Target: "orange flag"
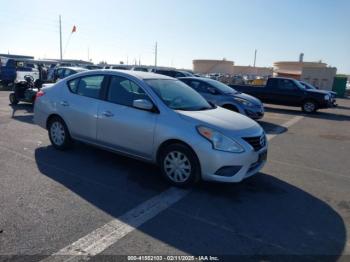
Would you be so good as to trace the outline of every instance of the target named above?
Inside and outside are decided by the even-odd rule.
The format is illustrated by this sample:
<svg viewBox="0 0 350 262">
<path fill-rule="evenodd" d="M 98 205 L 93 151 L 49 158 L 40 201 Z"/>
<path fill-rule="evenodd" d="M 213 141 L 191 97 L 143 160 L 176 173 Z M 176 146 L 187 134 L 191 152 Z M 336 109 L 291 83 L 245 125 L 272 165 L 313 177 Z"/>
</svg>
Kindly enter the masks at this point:
<svg viewBox="0 0 350 262">
<path fill-rule="evenodd" d="M 72 29 L 72 32 L 71 33 L 77 32 L 76 31 L 77 29 L 75 25 L 74 25 Z"/>
</svg>

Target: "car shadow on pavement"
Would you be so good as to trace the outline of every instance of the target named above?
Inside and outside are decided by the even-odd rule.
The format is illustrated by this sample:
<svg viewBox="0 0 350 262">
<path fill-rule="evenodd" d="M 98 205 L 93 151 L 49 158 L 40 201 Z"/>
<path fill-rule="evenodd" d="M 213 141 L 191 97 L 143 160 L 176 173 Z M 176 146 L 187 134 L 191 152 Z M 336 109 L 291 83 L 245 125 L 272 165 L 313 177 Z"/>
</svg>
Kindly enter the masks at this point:
<svg viewBox="0 0 350 262">
<path fill-rule="evenodd" d="M 338 105 L 336 108 L 338 109 L 349 110 L 350 110 L 350 107 Z"/>
<path fill-rule="evenodd" d="M 322 119 L 336 121 L 350 121 L 350 116 L 342 114 L 327 112 L 320 110 L 315 113 L 311 114 L 306 114 L 300 111 L 291 109 L 281 108 L 275 108 L 265 107 L 265 111 L 267 112 L 283 114 L 295 116 L 303 116 L 309 118 Z"/>
<path fill-rule="evenodd" d="M 12 110 L 11 118 L 15 120 L 31 124 L 33 124 L 33 106 L 30 104 L 18 104 L 16 105 L 11 105 L 9 106 L 13 109 Z"/>
<path fill-rule="evenodd" d="M 346 241 L 346 231 L 342 217 L 326 203 L 300 188 L 267 174 L 260 173 L 238 184 L 202 183 L 192 189 L 188 195 L 172 206 L 138 228 L 137 233 L 146 234 L 157 241 L 136 244 L 120 241 L 114 245 L 118 253 L 125 249 L 131 254 L 157 254 L 159 244 L 170 246 L 181 252 L 197 255 L 209 254 L 222 255 L 257 255 L 274 259 L 276 255 L 282 255 L 281 259 L 293 261 L 302 257 L 289 257 L 290 255 L 303 256 L 307 259 L 320 255 L 329 255 L 327 261 L 336 261 L 344 249 Z M 116 218 L 141 203 L 167 189 L 167 185 L 159 176 L 158 169 L 151 165 L 87 146 L 78 144 L 72 150 L 65 152 L 54 150 L 51 146 L 36 148 L 35 159 L 41 174 L 55 181 L 92 205 Z M 144 237 L 132 241 L 148 241 Z"/>
<path fill-rule="evenodd" d="M 260 120 L 256 122 L 264 129 L 264 130 L 267 135 L 274 134 L 280 134 L 284 133 L 288 131 L 288 128 L 282 126 L 275 123 L 263 121 L 264 120 Z"/>
</svg>

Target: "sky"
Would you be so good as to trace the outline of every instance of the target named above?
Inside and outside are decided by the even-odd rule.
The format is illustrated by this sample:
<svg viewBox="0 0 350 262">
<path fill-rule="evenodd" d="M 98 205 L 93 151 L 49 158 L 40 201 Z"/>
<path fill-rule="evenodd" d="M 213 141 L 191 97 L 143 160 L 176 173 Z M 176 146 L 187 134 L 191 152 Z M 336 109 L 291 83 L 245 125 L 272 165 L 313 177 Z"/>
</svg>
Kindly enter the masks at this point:
<svg viewBox="0 0 350 262">
<path fill-rule="evenodd" d="M 37 58 L 59 58 L 59 29 L 58 16 L 62 16 L 62 41 L 65 59 L 90 59 L 94 62 L 106 61 L 111 64 L 120 62 L 139 63 L 153 65 L 155 58 L 155 42 L 158 42 L 158 65 L 192 69 L 192 59 L 222 59 L 233 60 L 236 65 L 253 65 L 254 50 L 257 49 L 257 66 L 272 66 L 275 61 L 297 61 L 300 53 L 304 53 L 304 61 L 321 61 L 338 68 L 338 73 L 350 74 L 350 0 L 344 0 L 171 0 L 84 0 L 62 0 L 58 1 L 36 0 L 0 0 L 0 53 L 33 55 Z M 73 25 L 77 26 L 77 31 L 71 35 Z"/>
</svg>

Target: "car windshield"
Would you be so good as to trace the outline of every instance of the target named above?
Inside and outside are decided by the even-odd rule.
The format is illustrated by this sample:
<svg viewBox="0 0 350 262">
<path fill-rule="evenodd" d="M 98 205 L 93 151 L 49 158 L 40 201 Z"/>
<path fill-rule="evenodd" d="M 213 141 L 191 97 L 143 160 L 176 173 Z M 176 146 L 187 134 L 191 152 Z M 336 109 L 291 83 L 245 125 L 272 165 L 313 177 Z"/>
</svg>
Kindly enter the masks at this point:
<svg viewBox="0 0 350 262">
<path fill-rule="evenodd" d="M 304 82 L 299 82 L 307 89 L 316 89 L 316 88 L 308 83 Z"/>
<path fill-rule="evenodd" d="M 219 90 L 223 93 L 228 94 L 236 93 L 238 92 L 234 89 L 218 81 L 210 79 L 209 79 L 205 81 Z"/>
<path fill-rule="evenodd" d="M 165 104 L 170 108 L 176 110 L 195 111 L 213 109 L 211 108 L 215 108 L 209 104 L 203 97 L 191 88 L 182 82 L 178 80 L 172 79 L 146 79 L 145 81 L 154 91 Z"/>
<path fill-rule="evenodd" d="M 304 87 L 304 85 L 299 82 L 301 81 L 293 80 L 296 85 L 301 89 L 307 89 L 305 85 Z"/>
</svg>

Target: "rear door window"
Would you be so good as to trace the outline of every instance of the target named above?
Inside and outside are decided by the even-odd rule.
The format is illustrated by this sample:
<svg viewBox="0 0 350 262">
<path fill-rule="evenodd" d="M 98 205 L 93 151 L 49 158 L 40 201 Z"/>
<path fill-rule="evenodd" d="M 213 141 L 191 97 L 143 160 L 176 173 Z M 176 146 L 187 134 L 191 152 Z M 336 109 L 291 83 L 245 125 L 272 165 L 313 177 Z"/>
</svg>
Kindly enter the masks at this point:
<svg viewBox="0 0 350 262">
<path fill-rule="evenodd" d="M 96 75 L 98 76 L 88 76 L 80 78 L 80 80 L 78 84 L 76 94 L 80 95 L 97 99 L 101 98 L 100 97 L 100 93 L 102 86 L 104 78 L 104 76 L 100 75 Z"/>
<path fill-rule="evenodd" d="M 278 88 L 284 90 L 295 90 L 296 88 L 295 84 L 290 80 L 286 79 L 279 79 L 279 81 Z"/>
<path fill-rule="evenodd" d="M 68 86 L 71 92 L 76 94 L 78 89 L 79 80 L 81 79 L 78 78 L 76 79 L 74 79 L 68 82 Z"/>
</svg>

